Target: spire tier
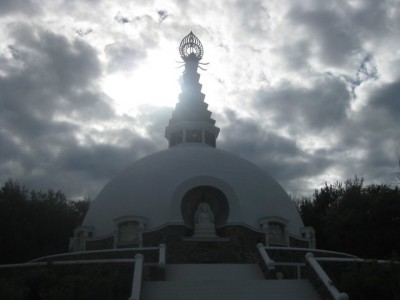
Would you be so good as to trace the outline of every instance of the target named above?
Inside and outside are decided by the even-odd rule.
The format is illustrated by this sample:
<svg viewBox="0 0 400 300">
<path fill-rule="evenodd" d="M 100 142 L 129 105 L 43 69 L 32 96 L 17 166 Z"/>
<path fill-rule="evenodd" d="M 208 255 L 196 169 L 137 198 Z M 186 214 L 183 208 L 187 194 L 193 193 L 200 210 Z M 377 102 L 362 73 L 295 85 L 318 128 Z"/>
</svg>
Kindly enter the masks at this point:
<svg viewBox="0 0 400 300">
<path fill-rule="evenodd" d="M 182 77 L 183 81 L 181 88 L 181 93 L 179 96 L 179 101 L 176 106 L 165 132 L 165 136 L 169 142 L 169 147 L 185 143 L 192 143 L 205 144 L 216 148 L 216 142 L 220 129 L 215 126 L 215 120 L 211 118 L 211 113 L 208 109 L 208 104 L 204 102 L 205 95 L 201 92 L 202 86 L 199 82 L 200 74 L 197 73 L 199 62 L 202 58 L 204 52 L 203 47 L 199 39 L 191 32 L 182 40 L 179 51 L 185 63 L 185 69 Z"/>
</svg>

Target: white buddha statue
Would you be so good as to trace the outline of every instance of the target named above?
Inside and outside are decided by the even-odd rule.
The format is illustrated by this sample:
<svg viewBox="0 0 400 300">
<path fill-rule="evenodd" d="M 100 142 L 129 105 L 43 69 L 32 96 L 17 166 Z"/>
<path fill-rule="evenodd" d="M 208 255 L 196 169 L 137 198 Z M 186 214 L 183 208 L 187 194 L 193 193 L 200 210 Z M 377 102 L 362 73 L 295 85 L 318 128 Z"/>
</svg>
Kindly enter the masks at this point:
<svg viewBox="0 0 400 300">
<path fill-rule="evenodd" d="M 198 206 L 198 207 L 194 215 L 194 231 L 193 238 L 207 239 L 208 238 L 217 238 L 215 227 L 214 215 L 208 203 L 202 201 Z"/>
</svg>

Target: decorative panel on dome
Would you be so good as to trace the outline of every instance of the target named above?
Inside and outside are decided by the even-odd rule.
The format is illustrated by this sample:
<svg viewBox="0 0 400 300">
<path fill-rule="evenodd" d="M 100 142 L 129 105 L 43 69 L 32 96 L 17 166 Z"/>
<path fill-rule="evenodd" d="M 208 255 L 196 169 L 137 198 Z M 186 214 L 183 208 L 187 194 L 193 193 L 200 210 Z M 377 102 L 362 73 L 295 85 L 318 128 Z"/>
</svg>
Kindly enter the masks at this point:
<svg viewBox="0 0 400 300">
<path fill-rule="evenodd" d="M 266 235 L 266 245 L 288 245 L 289 242 L 288 237 L 288 229 L 287 231 L 288 220 L 281 217 L 275 216 L 268 217 L 260 218 L 259 223 L 262 229 Z"/>
<path fill-rule="evenodd" d="M 146 222 L 147 222 L 146 218 L 142 217 L 130 216 L 122 216 L 114 220 L 116 228 L 114 234 L 114 240 L 115 244 L 114 247 L 127 246 L 127 245 L 132 246 L 141 246 L 142 242 L 142 233 Z"/>
<path fill-rule="evenodd" d="M 269 243 L 274 244 L 286 244 L 284 230 L 285 232 L 284 226 L 283 224 L 276 222 L 270 222 L 268 225 L 268 233 Z"/>
<path fill-rule="evenodd" d="M 137 222 L 132 221 L 130 222 L 125 222 L 119 225 L 118 231 L 119 229 L 118 235 L 119 239 L 118 242 L 121 243 L 139 243 L 139 233 L 138 229 L 139 223 Z"/>
</svg>

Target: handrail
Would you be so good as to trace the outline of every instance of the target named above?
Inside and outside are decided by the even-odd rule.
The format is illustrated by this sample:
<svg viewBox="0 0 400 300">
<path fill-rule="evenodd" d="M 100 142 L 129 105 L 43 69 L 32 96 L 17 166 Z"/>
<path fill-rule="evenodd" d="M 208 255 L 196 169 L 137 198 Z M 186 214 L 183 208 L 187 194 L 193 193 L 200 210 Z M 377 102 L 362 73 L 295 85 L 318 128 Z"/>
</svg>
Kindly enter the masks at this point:
<svg viewBox="0 0 400 300">
<path fill-rule="evenodd" d="M 400 264 L 400 261 L 384 260 L 365 259 L 357 258 L 343 258 L 323 257 L 316 257 L 318 258 L 314 258 L 318 261 L 322 261 L 339 262 L 354 262 L 369 263 L 388 264 Z"/>
<path fill-rule="evenodd" d="M 69 253 L 53 255 L 38 258 L 26 263 L 0 265 L 0 269 L 4 268 L 27 267 L 37 266 L 58 265 L 88 264 L 103 263 L 134 263 L 134 271 L 132 283 L 131 297 L 127 300 L 140 300 L 142 280 L 144 258 L 143 254 L 137 253 L 134 259 L 103 259 L 81 260 L 53 261 L 49 260 L 45 261 L 36 261 L 38 260 L 64 256 L 92 253 L 99 253 L 116 252 L 138 250 L 159 250 L 159 267 L 164 269 L 166 262 L 166 245 L 162 243 L 157 247 L 135 248 L 113 249 L 98 250 L 88 251 L 84 251 Z"/>
<path fill-rule="evenodd" d="M 16 264 L 10 264 L 0 265 L 0 269 L 10 268 L 21 267 L 48 266 L 46 265 L 63 265 L 84 264 L 91 264 L 122 263 L 130 263 L 135 262 L 135 259 L 94 259 L 92 260 L 78 260 L 62 261 L 32 262 Z"/>
<path fill-rule="evenodd" d="M 58 254 L 40 257 L 28 261 L 28 263 L 33 262 L 35 262 L 39 260 L 58 257 L 65 256 L 71 256 L 84 254 L 105 253 L 119 252 L 136 251 L 146 251 L 157 250 L 160 248 L 158 247 L 139 247 L 135 248 L 129 248 L 111 249 L 93 250 L 85 251 L 69 252 Z"/>
<path fill-rule="evenodd" d="M 332 281 L 323 269 L 314 256 L 313 253 L 310 252 L 305 255 L 306 259 L 310 265 L 314 270 L 319 278 L 328 290 L 332 296 L 335 300 L 348 300 L 349 298 L 347 294 L 339 292 L 335 285 L 334 285 Z"/>
<path fill-rule="evenodd" d="M 141 290 L 142 281 L 143 265 L 144 256 L 141 254 L 136 254 L 135 257 L 135 262 L 133 278 L 131 294 L 130 298 L 127 300 L 140 300 Z"/>
<path fill-rule="evenodd" d="M 275 268 L 275 261 L 271 259 L 266 251 L 265 245 L 261 244 L 263 243 L 258 243 L 257 246 L 259 252 L 268 270 L 274 270 Z"/>
<path fill-rule="evenodd" d="M 315 249 L 306 248 L 294 247 L 283 247 L 269 246 L 265 246 L 266 249 L 273 250 L 285 250 L 298 251 L 309 252 L 318 253 L 337 254 L 348 256 L 353 258 L 357 258 L 358 257 L 347 253 L 342 252 L 338 252 L 329 250 Z"/>
</svg>

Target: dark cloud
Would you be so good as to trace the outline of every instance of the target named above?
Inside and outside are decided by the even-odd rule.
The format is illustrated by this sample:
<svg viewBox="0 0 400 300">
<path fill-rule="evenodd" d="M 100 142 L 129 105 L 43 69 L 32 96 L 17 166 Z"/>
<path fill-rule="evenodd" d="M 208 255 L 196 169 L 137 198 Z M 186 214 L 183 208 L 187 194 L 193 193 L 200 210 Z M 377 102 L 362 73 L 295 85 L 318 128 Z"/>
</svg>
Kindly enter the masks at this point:
<svg viewBox="0 0 400 300">
<path fill-rule="evenodd" d="M 225 117 L 227 124 L 221 131 L 219 142 L 220 147 L 242 156 L 262 167 L 265 171 L 285 185 L 292 180 L 299 180 L 320 174 L 334 163 L 319 153 L 312 155 L 305 152 L 298 147 L 296 140 L 282 136 L 274 132 L 273 128 L 263 128 L 261 124 L 257 121 L 252 119 L 245 119 L 238 117 L 234 111 L 230 110 L 225 110 Z"/>
<path fill-rule="evenodd" d="M 269 30 L 268 24 L 269 18 L 269 14 L 267 10 L 262 1 L 253 1 L 239 0 L 234 7 L 226 8 L 227 10 L 231 9 L 232 13 L 234 14 L 232 17 L 235 21 L 236 26 L 238 30 L 235 36 L 238 40 L 247 39 L 247 45 L 256 40 L 253 39 L 258 39 L 261 35 L 265 34 L 265 31 Z M 259 45 L 251 43 L 256 49 Z"/>
<path fill-rule="evenodd" d="M 21 52 L 14 46 L 13 45 L 9 45 L 8 47 L 9 51 L 14 59 L 16 60 L 20 60 L 22 59 Z"/>
<path fill-rule="evenodd" d="M 260 90 L 255 97 L 254 104 L 260 112 L 269 115 L 276 126 L 290 127 L 293 131 L 312 130 L 318 131 L 322 129 L 330 129 L 346 118 L 346 111 L 349 107 L 351 98 L 347 87 L 344 81 L 339 78 L 327 75 L 316 79 L 312 87 L 298 87 L 289 82 L 285 82 L 274 88 Z"/>
<path fill-rule="evenodd" d="M 130 23 L 130 21 L 128 17 L 124 16 L 119 12 L 114 18 L 114 20 L 118 22 L 119 23 L 123 24 Z"/>
<path fill-rule="evenodd" d="M 5 130 L 1 130 L 0 133 L 0 145 L 1 143 L 0 152 L 0 158 L 1 156 L 4 160 L 5 157 L 7 161 L 13 161 L 17 160 L 22 157 L 22 149 L 20 149 L 19 144 L 20 140 L 15 137 L 12 133 Z"/>
<path fill-rule="evenodd" d="M 87 90 L 80 90 L 72 92 L 69 95 L 67 101 L 63 101 L 60 105 L 60 109 L 64 109 L 69 112 L 70 116 L 74 118 L 84 119 L 88 121 L 93 120 L 103 120 L 110 119 L 115 116 L 114 112 L 110 106 L 111 100 L 109 97 L 102 92 L 98 90 L 89 89 Z"/>
<path fill-rule="evenodd" d="M 314 56 L 316 52 L 325 65 L 336 66 L 341 66 L 347 64 L 352 57 L 354 51 L 360 47 L 356 36 L 352 33 L 351 26 L 339 11 L 331 9 L 327 6 L 311 8 L 304 5 L 296 5 L 290 9 L 287 18 L 292 23 L 294 27 L 302 27 L 307 31 L 303 38 L 308 40 L 314 51 Z"/>
<path fill-rule="evenodd" d="M 206 53 L 213 53 L 209 73 L 220 85 L 210 91 L 221 91 L 222 95 L 206 95 L 213 97 L 228 97 L 232 107 L 215 116 L 221 129 L 218 147 L 237 153 L 259 165 L 283 184 L 290 193 L 308 195 L 317 185 L 333 178 L 345 180 L 356 174 L 374 182 L 385 182 L 397 169 L 397 155 L 400 151 L 399 108 L 399 78 L 397 50 L 399 46 L 396 34 L 400 28 L 400 8 L 391 1 L 369 0 L 327 3 L 315 0 L 298 3 L 283 1 L 271 4 L 261 1 L 237 1 L 230 6 L 192 1 L 174 3 L 166 9 L 149 4 L 135 3 L 128 6 L 113 2 L 112 6 L 95 0 L 71 1 L 46 6 L 48 10 L 43 11 L 35 1 L 0 0 L 1 5 L 3 47 L 0 47 L 0 179 L 14 178 L 31 187 L 61 189 L 71 196 L 89 195 L 93 197 L 108 180 L 131 162 L 151 152 L 167 148 L 164 131 L 172 109 L 148 105 L 137 107 L 135 116 L 116 114 L 111 106 L 112 100 L 100 90 L 101 80 L 111 72 L 130 71 L 147 60 L 148 51 L 174 39 L 178 45 L 181 38 L 192 29 L 204 43 Z M 197 13 L 210 10 L 206 17 Z M 250 120 L 241 115 L 253 115 Z M 26 24 L 22 19 L 30 16 Z"/>
<path fill-rule="evenodd" d="M 112 72 L 126 70 L 126 71 L 134 69 L 137 64 L 146 57 L 146 49 L 132 42 L 128 41 L 124 41 L 122 42 L 117 42 L 106 46 L 105 51 L 106 55 L 108 59 L 108 65 L 107 69 Z"/>
<path fill-rule="evenodd" d="M 0 137 L 2 144 L 0 168 L 4 180 L 13 175 L 30 187 L 42 189 L 52 188 L 64 190 L 71 198 L 86 195 L 94 196 L 106 182 L 130 163 L 148 153 L 158 150 L 157 145 L 163 137 L 163 130 L 157 120 L 162 114 L 166 119 L 167 111 L 149 107 L 136 119 L 128 117 L 117 117 L 109 106 L 110 100 L 104 94 L 97 90 L 94 81 L 99 78 L 100 70 L 98 65 L 93 65 L 97 60 L 96 53 L 85 46 L 75 42 L 67 42 L 65 38 L 49 33 L 39 33 L 40 42 L 27 44 L 19 44 L 24 53 L 23 66 L 19 73 L 0 79 L 0 103 L 2 108 L 0 122 L 2 130 Z M 125 125 L 116 129 L 105 129 L 97 130 L 86 128 L 85 123 L 103 122 L 112 118 L 114 122 L 118 120 Z M 160 134 L 160 139 L 143 138 L 134 131 L 126 129 L 147 124 L 153 135 Z M 67 65 L 75 65 L 80 62 L 79 70 L 85 69 L 84 74 L 76 74 L 76 77 L 85 76 L 79 80 L 70 74 L 71 70 Z M 47 67 L 43 68 L 37 61 L 30 59 L 34 55 Z M 58 121 L 53 118 L 72 120 L 76 121 Z M 52 76 L 47 75 L 47 71 L 52 72 Z"/>
<path fill-rule="evenodd" d="M 352 98 L 356 99 L 357 97 L 356 89 L 363 83 L 370 80 L 377 80 L 379 77 L 375 62 L 372 57 L 367 53 L 364 58 L 361 62 L 354 76 L 342 75 L 344 79 L 348 84 L 351 90 Z M 329 75 L 333 75 L 329 72 L 328 73 Z"/>
<path fill-rule="evenodd" d="M 13 48 L 20 52 L 20 59 L 24 65 L 26 76 L 35 84 L 40 81 L 45 82 L 48 89 L 56 89 L 63 94 L 67 93 L 72 90 L 87 86 L 97 79 L 101 74 L 101 68 L 98 60 L 96 50 L 83 41 L 76 39 L 71 42 L 63 36 L 38 28 L 33 28 L 26 25 L 18 25 L 13 27 L 10 33 L 14 40 Z"/>
<path fill-rule="evenodd" d="M 386 110 L 392 117 L 398 120 L 400 115 L 400 80 L 384 85 L 373 93 L 370 98 L 371 99 L 371 103 L 374 107 Z M 399 124 L 400 126 L 400 121 Z"/>
<path fill-rule="evenodd" d="M 312 54 L 312 46 L 308 41 L 304 40 L 294 41 L 290 43 L 285 43 L 285 46 L 281 48 L 277 48 L 274 50 L 275 54 L 283 56 L 282 62 L 289 70 L 297 72 L 306 71 L 310 68 L 308 59 Z"/>
<path fill-rule="evenodd" d="M 163 22 L 168 16 L 168 12 L 165 10 L 158 10 L 157 13 L 159 17 L 160 22 Z"/>
<path fill-rule="evenodd" d="M 161 148 L 165 149 L 168 144 L 165 138 L 165 129 L 172 115 L 172 109 L 169 107 L 161 107 L 150 105 L 143 105 L 139 107 L 141 113 L 137 116 L 135 121 L 139 124 L 145 125 L 147 133 L 152 140 Z"/>
<path fill-rule="evenodd" d="M 7 74 L 0 77 L 0 122 L 1 158 L 0 162 L 1 180 L 13 177 L 30 187 L 44 189 L 50 188 L 61 189 L 71 197 L 98 192 L 102 184 L 130 162 L 157 148 L 151 140 L 142 137 L 132 130 L 126 130 L 127 126 L 138 126 L 135 119 L 122 119 L 124 125 L 114 129 L 94 129 L 97 124 L 101 125 L 111 119 L 115 120 L 119 118 L 110 106 L 110 99 L 98 89 L 97 81 L 101 77 L 102 70 L 95 50 L 82 40 L 69 40 L 65 37 L 39 28 L 18 25 L 12 27 L 13 44 L 8 47 L 11 57 L 1 57 Z M 121 140 L 112 143 L 116 136 Z M 109 144 L 103 144 L 104 139 Z"/>
<path fill-rule="evenodd" d="M 362 0 L 364 1 L 359 1 L 358 5 L 353 8 L 349 11 L 351 13 L 352 25 L 355 26 L 360 36 L 372 36 L 379 39 L 386 37 L 388 32 L 392 26 L 396 22 L 396 17 L 398 17 L 400 12 L 398 7 L 392 6 L 396 1 L 394 2 L 390 0 L 382 1 L 366 0 Z"/>
<path fill-rule="evenodd" d="M 397 154 L 400 149 L 400 136 L 398 116 L 400 107 L 398 105 L 396 100 L 400 95 L 397 87 L 399 83 L 393 83 L 376 87 L 367 97 L 368 103 L 354 111 L 345 119 L 335 126 L 333 137 L 336 143 L 332 145 L 321 154 L 334 160 L 334 168 L 341 177 L 350 178 L 356 175 L 363 177 L 370 183 L 390 183 L 391 177 L 397 169 Z"/>
<path fill-rule="evenodd" d="M 14 44 L 10 46 L 14 54 L 12 59 L 7 62 L 12 66 L 17 60 L 20 67 L 4 77 L 0 78 L 1 97 L 0 102 L 3 108 L 3 115 L 10 121 L 24 120 L 23 124 L 28 124 L 31 119 L 33 123 L 40 124 L 41 120 L 63 115 L 89 118 L 95 108 L 98 113 L 97 117 L 110 117 L 112 111 L 106 102 L 106 97 L 101 93 L 95 90 L 96 81 L 101 74 L 100 64 L 97 58 L 97 53 L 87 44 L 79 40 L 69 41 L 64 37 L 41 29 L 24 26 L 13 27 Z M 27 128 L 28 132 L 36 127 L 31 124 Z"/>
<path fill-rule="evenodd" d="M 95 144 L 83 146 L 72 145 L 68 148 L 64 149 L 58 159 L 61 168 L 69 171 L 70 172 L 80 172 L 86 174 L 88 180 L 106 180 L 111 178 L 128 166 L 132 162 L 141 157 L 143 153 L 147 153 L 157 150 L 148 139 L 142 138 L 133 132 L 131 132 L 130 138 L 131 142 L 127 147 L 119 147 L 118 145 L 104 144 Z"/>
<path fill-rule="evenodd" d="M 10 14 L 22 14 L 31 16 L 37 14 L 41 13 L 41 7 L 35 1 L 29 0 L 0 0 L 0 16 L 2 16 Z"/>
<path fill-rule="evenodd" d="M 226 124 L 221 131 L 220 139 L 221 146 L 235 150 L 231 152 L 239 153 L 247 157 L 252 157 L 257 160 L 259 160 L 265 155 L 281 155 L 284 153 L 288 155 L 295 156 L 298 150 L 295 143 L 288 139 L 275 135 L 267 130 L 262 129 L 262 124 L 252 119 L 246 119 L 238 117 L 235 111 L 231 110 L 225 110 L 224 115 Z M 270 145 L 265 149 L 267 142 Z"/>
<path fill-rule="evenodd" d="M 93 32 L 93 29 L 92 28 L 88 28 L 84 29 L 80 28 L 81 29 L 77 29 L 76 32 L 79 36 L 84 37 L 88 35 Z"/>
</svg>

